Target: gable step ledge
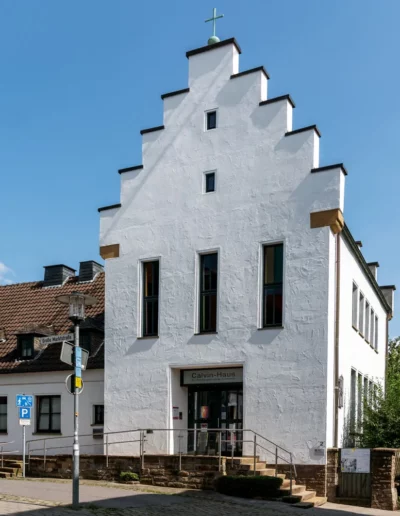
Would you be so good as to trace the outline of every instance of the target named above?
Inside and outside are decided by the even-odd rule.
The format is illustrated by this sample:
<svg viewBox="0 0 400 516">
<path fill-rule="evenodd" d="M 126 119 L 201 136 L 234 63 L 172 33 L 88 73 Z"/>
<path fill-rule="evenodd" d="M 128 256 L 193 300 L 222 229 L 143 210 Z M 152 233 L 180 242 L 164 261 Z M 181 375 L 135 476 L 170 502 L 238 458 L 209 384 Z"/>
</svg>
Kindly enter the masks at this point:
<svg viewBox="0 0 400 516">
<path fill-rule="evenodd" d="M 186 89 L 177 90 L 172 92 L 166 93 L 161 95 L 161 99 L 163 99 L 186 93 L 190 92 L 190 88 L 184 88 Z"/>
<path fill-rule="evenodd" d="M 98 208 L 98 212 L 100 212 L 117 208 L 120 208 L 121 206 L 121 204 L 119 203 L 117 204 L 111 205 L 103 207 Z"/>
<path fill-rule="evenodd" d="M 165 129 L 165 127 L 166 126 L 163 125 L 159 126 L 151 128 L 141 130 L 140 133 L 141 135 L 157 131 Z"/>
<path fill-rule="evenodd" d="M 339 168 L 340 168 L 345 176 L 349 175 L 346 169 L 343 164 L 344 163 L 339 163 L 337 164 L 331 165 L 315 168 L 311 169 L 311 173 L 315 173 L 333 170 Z"/>
<path fill-rule="evenodd" d="M 317 126 L 315 124 L 310 126 L 309 126 L 295 130 L 285 133 L 285 136 L 290 136 L 296 134 L 297 134 L 311 130 L 314 130 L 320 138 L 321 136 L 321 134 Z"/>
<path fill-rule="evenodd" d="M 143 165 L 136 165 L 138 166 L 134 166 L 121 169 L 118 170 L 118 173 L 121 174 L 128 172 L 137 170 L 142 169 L 143 169 Z"/>
<path fill-rule="evenodd" d="M 296 107 L 294 102 L 290 95 L 289 94 L 285 94 L 287 95 L 284 95 L 276 97 L 266 100 L 259 102 L 259 106 L 261 106 L 270 104 L 284 100 L 287 100 L 292 106 L 294 108 Z"/>
<path fill-rule="evenodd" d="M 270 77 L 264 66 L 260 66 L 251 69 L 234 74 L 230 76 L 230 79 L 234 79 L 240 77 L 253 73 L 260 71 L 264 74 L 267 79 L 270 79 Z"/>
</svg>

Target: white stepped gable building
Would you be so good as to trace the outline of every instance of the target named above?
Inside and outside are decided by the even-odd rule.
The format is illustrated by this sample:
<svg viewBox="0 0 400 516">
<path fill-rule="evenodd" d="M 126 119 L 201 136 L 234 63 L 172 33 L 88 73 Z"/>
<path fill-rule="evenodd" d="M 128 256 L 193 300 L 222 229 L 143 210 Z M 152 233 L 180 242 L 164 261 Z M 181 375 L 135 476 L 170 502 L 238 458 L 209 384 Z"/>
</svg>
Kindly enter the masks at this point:
<svg viewBox="0 0 400 516">
<path fill-rule="evenodd" d="M 164 101 L 163 125 L 143 131 L 143 164 L 121 170 L 121 204 L 101 208 L 100 246 L 106 262 L 105 430 L 214 428 L 251 429 L 292 452 L 297 464 L 325 464 L 327 447 L 340 445 L 358 429 L 362 390 L 384 380 L 388 321 L 391 317 L 393 287 L 377 287 L 375 263 L 368 266 L 343 220 L 346 169 L 341 164 L 319 167 L 320 134 L 316 126 L 292 129 L 294 103 L 289 95 L 268 99 L 268 75 L 263 67 L 239 72 L 240 48 L 234 38 L 188 52 L 189 88 L 161 96 Z M 169 432 L 154 432 L 149 438 L 149 452 L 177 453 L 177 439 Z M 215 453 L 217 446 L 211 434 L 205 439 L 200 431 L 195 440 L 193 432 L 184 443 L 186 452 Z M 235 454 L 252 453 L 251 444 L 243 446 L 238 432 Z M 113 453 L 137 453 L 136 444 L 113 447 Z M 221 452 L 231 454 L 230 443 L 223 443 Z"/>
</svg>

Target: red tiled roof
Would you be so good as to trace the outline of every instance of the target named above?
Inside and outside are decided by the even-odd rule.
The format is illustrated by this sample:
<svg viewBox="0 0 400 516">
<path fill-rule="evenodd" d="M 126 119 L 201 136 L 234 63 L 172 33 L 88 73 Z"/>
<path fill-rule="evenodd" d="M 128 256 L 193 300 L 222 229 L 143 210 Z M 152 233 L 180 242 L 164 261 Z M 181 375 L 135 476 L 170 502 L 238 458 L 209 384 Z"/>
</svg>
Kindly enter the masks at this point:
<svg viewBox="0 0 400 516">
<path fill-rule="evenodd" d="M 71 277 L 60 287 L 43 287 L 43 282 L 35 282 L 15 284 L 0 286 L 0 373 L 21 373 L 66 370 L 72 369 L 67 365 L 60 361 L 61 344 L 50 345 L 42 351 L 36 351 L 34 359 L 28 360 L 19 360 L 17 349 L 17 334 L 31 332 L 40 335 L 64 334 L 72 331 L 72 324 L 68 317 L 68 307 L 58 302 L 56 296 L 77 291 L 94 296 L 97 300 L 97 304 L 86 308 L 86 319 L 82 326 L 96 330 L 101 339 L 97 338 L 88 362 L 88 368 L 95 369 L 104 368 L 104 300 L 105 274 L 101 271 L 92 282 L 85 282 L 79 283 L 79 277 Z M 4 337 L 6 342 L 1 342 Z"/>
</svg>

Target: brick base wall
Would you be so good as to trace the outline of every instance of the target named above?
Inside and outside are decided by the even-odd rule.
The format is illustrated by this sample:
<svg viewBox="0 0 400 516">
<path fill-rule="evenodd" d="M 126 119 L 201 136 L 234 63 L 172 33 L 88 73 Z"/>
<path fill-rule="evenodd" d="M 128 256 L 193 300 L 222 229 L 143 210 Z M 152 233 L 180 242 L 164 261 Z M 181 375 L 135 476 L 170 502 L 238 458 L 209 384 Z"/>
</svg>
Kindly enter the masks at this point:
<svg viewBox="0 0 400 516">
<path fill-rule="evenodd" d="M 141 483 L 166 487 L 201 489 L 213 489 L 213 481 L 219 474 L 218 457 L 200 456 L 182 456 L 182 466 L 179 472 L 179 457 L 168 455 L 149 455 L 145 457 L 145 464 L 142 470 L 139 457 L 116 456 L 110 456 L 107 469 L 105 456 L 87 455 L 80 455 L 80 477 L 84 479 L 115 481 L 119 481 L 119 476 L 122 471 L 130 471 L 140 474 Z M 72 459 L 70 455 L 59 455 L 47 458 L 45 466 L 42 456 L 31 458 L 28 472 L 31 477 L 71 478 L 72 466 Z M 222 458 L 224 463 L 226 458 Z"/>
<path fill-rule="evenodd" d="M 371 463 L 371 507 L 373 508 L 394 511 L 398 509 L 398 497 L 397 490 L 395 487 L 395 449 L 378 448 L 372 450 Z"/>
<path fill-rule="evenodd" d="M 297 476 L 296 479 L 296 483 L 300 485 L 306 485 L 307 489 L 316 491 L 317 496 L 326 496 L 326 465 L 313 465 L 295 464 Z M 278 464 L 278 472 L 286 474 L 288 479 L 290 476 L 290 467 L 285 464 Z"/>
</svg>

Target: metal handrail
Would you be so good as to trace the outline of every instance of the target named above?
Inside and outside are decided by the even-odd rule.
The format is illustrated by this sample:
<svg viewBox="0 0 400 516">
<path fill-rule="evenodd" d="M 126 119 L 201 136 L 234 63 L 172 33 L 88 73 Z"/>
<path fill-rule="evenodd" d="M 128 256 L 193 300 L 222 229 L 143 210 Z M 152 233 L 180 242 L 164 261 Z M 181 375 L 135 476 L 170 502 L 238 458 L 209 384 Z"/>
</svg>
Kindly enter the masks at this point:
<svg viewBox="0 0 400 516">
<path fill-rule="evenodd" d="M 19 450 L 4 450 L 4 446 L 7 445 L 12 444 L 16 441 L 2 441 L 4 442 L 0 442 L 0 446 L 1 464 L 2 469 L 4 466 L 4 454 L 10 454 L 19 453 Z"/>
<path fill-rule="evenodd" d="M 231 443 L 231 460 L 233 466 L 234 460 L 234 448 L 237 443 L 253 443 L 253 461 L 254 476 L 257 472 L 257 451 L 260 449 L 275 456 L 275 474 L 277 477 L 278 462 L 281 461 L 289 465 L 290 471 L 290 494 L 292 491 L 292 478 L 297 476 L 295 465 L 293 463 L 293 458 L 292 453 L 276 443 L 256 432 L 250 429 L 207 428 L 206 433 L 216 433 L 219 452 L 219 471 L 223 468 L 221 451 L 223 442 L 227 443 Z M 139 443 L 141 468 L 144 468 L 145 456 L 145 444 L 148 440 L 147 436 L 157 432 L 178 432 L 179 446 L 179 469 L 181 469 L 182 457 L 181 443 L 182 433 L 189 435 L 191 431 L 196 435 L 202 431 L 196 428 L 175 429 L 171 428 L 141 429 L 135 429 L 98 433 L 95 437 L 103 437 L 103 443 L 93 443 L 82 445 L 82 447 L 93 446 L 101 444 L 105 447 L 106 467 L 109 465 L 109 446 L 116 444 L 135 443 Z M 45 437 L 37 439 L 32 439 L 27 441 L 28 449 L 28 457 L 29 465 L 32 452 L 37 451 L 43 451 L 44 467 L 46 464 L 47 452 L 51 450 L 66 448 L 70 448 L 70 445 L 51 447 L 47 447 L 48 441 L 64 439 L 72 439 L 73 435 L 68 436 L 63 436 Z M 139 433 L 139 438 L 120 441 L 109 442 L 109 435 L 127 434 L 128 433 Z M 253 435 L 253 440 L 232 438 L 236 434 L 242 434 L 249 433 Z M 271 450 L 259 443 L 258 438 L 263 440 L 275 447 L 275 452 Z M 37 448 L 31 449 L 31 445 L 36 442 L 43 442 L 43 448 Z M 230 439 L 222 439 L 222 433 L 226 433 L 230 435 Z M 93 437 L 93 434 L 81 434 L 80 437 Z M 289 455 L 285 458 L 281 453 Z"/>
</svg>

